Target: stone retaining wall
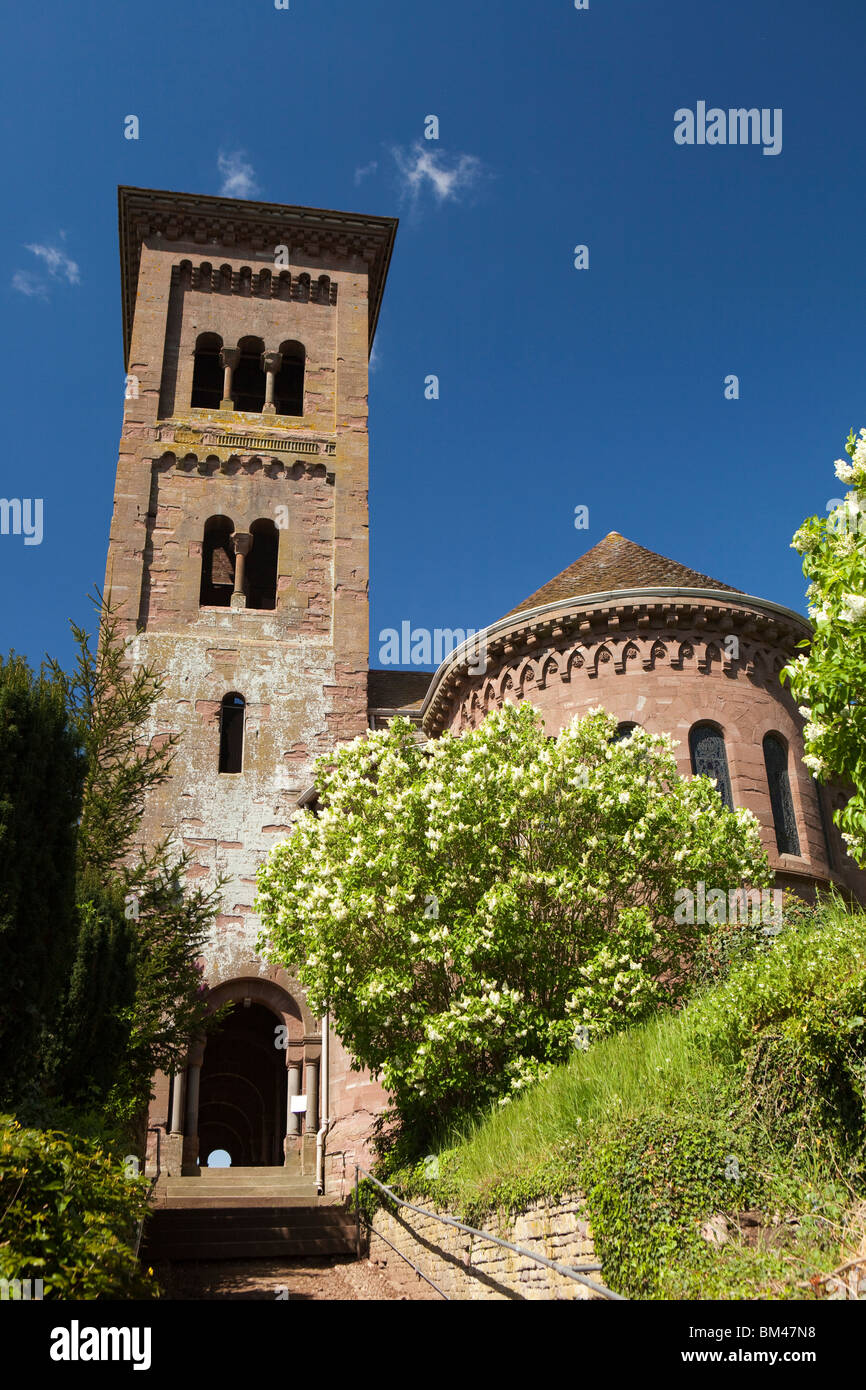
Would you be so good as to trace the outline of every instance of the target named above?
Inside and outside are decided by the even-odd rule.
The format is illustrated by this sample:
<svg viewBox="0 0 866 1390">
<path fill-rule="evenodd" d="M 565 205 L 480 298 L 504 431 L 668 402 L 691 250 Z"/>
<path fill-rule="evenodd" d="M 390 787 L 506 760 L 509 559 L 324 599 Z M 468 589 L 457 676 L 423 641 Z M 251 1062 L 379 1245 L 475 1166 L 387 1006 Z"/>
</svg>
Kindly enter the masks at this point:
<svg viewBox="0 0 866 1390">
<path fill-rule="evenodd" d="M 370 1259 L 399 1260 L 380 1235 L 385 1237 L 410 1259 L 452 1300 L 549 1300 L 600 1298 L 593 1290 L 511 1251 L 401 1207 L 397 1216 L 380 1209 L 375 1216 L 370 1237 Z M 572 1267 L 596 1263 L 594 1247 L 582 1198 L 535 1202 L 524 1213 L 487 1217 L 482 1225 L 493 1234 L 547 1258 Z M 603 1283 L 600 1273 L 588 1275 Z"/>
</svg>

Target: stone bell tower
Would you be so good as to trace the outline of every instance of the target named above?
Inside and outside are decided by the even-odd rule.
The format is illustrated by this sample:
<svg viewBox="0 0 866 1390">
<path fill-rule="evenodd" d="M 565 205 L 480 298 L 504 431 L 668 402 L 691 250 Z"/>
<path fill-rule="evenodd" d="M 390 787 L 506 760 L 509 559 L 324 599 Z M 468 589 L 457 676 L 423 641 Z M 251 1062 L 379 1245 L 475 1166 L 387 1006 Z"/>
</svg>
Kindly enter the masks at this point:
<svg viewBox="0 0 866 1390">
<path fill-rule="evenodd" d="M 149 733 L 182 736 L 172 775 L 148 800 L 143 832 L 150 842 L 169 834 L 192 855 L 191 877 L 229 878 L 205 964 L 205 979 L 215 1001 L 234 1000 L 244 1028 L 221 1040 L 220 1083 L 201 1044 L 192 1049 L 185 1075 L 158 1079 L 149 1123 L 162 1128 L 162 1167 L 194 1166 L 212 1148 L 226 1148 L 235 1164 L 277 1164 L 317 1128 L 321 1030 L 291 976 L 256 957 L 255 869 L 285 832 L 299 799 L 312 783 L 315 757 L 367 728 L 368 616 L 368 361 L 396 230 L 394 219 L 126 187 L 118 191 L 127 386 L 105 586 L 121 605 L 133 659 L 157 667 L 167 684 Z M 281 1076 L 255 1061 L 279 1021 L 289 1029 Z M 294 1093 L 308 1096 L 306 1114 L 290 1104 Z M 336 1044 L 333 1060 L 337 1090 L 343 1055 Z"/>
</svg>

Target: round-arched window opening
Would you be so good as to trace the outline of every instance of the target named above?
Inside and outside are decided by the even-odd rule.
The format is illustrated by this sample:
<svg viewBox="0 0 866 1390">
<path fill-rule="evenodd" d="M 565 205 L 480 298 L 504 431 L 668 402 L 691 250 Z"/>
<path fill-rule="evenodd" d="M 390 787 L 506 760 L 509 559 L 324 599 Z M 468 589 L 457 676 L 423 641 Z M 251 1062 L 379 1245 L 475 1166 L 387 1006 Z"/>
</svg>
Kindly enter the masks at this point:
<svg viewBox="0 0 866 1390">
<path fill-rule="evenodd" d="M 278 415 L 304 416 L 305 347 L 298 341 L 286 341 L 280 344 L 281 366 L 275 378 L 274 393 L 276 411 Z"/>
<path fill-rule="evenodd" d="M 630 737 L 634 730 L 640 727 L 636 722 L 630 721 L 619 722 L 616 731 L 611 741 L 617 743 L 621 742 Z"/>
<path fill-rule="evenodd" d="M 770 732 L 763 738 L 763 749 L 778 853 L 800 856 L 800 844 L 788 770 L 788 747 L 780 735 Z"/>
<path fill-rule="evenodd" d="M 233 398 L 235 411 L 253 413 L 261 413 L 265 400 L 266 377 L 261 358 L 264 350 L 264 341 L 257 337 L 247 336 L 239 340 L 240 358 L 233 374 Z"/>
<path fill-rule="evenodd" d="M 206 1166 L 210 1168 L 226 1168 L 230 1167 L 232 1162 L 231 1155 L 224 1149 L 214 1149 L 208 1156 Z"/>
<path fill-rule="evenodd" d="M 700 723 L 693 726 L 689 734 L 689 743 L 693 775 L 698 776 L 706 776 L 715 780 L 717 790 L 725 807 L 729 810 L 733 810 L 733 799 L 724 736 L 717 726 L 707 723 Z"/>
<path fill-rule="evenodd" d="M 219 773 L 238 774 L 242 772 L 243 758 L 245 701 L 242 695 L 232 691 L 224 697 L 221 703 L 219 728 L 220 734 L 219 765 Z"/>
<path fill-rule="evenodd" d="M 220 358 L 220 353 L 223 346 L 222 338 L 218 334 L 207 332 L 197 335 L 194 359 L 194 370 L 191 401 L 191 407 L 215 410 L 219 408 L 222 395 L 223 375 Z"/>
</svg>

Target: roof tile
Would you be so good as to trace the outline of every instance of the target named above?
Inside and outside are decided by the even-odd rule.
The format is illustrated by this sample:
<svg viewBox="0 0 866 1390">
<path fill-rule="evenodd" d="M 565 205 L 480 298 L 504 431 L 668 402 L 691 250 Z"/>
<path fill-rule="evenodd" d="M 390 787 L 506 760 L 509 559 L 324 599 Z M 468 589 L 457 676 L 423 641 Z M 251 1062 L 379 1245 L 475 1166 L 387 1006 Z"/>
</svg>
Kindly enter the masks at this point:
<svg viewBox="0 0 866 1390">
<path fill-rule="evenodd" d="M 505 616 L 590 593 L 658 586 L 719 589 L 735 593 L 739 590 L 636 544 L 616 532 L 611 532 L 579 559 L 537 590 Z"/>
</svg>

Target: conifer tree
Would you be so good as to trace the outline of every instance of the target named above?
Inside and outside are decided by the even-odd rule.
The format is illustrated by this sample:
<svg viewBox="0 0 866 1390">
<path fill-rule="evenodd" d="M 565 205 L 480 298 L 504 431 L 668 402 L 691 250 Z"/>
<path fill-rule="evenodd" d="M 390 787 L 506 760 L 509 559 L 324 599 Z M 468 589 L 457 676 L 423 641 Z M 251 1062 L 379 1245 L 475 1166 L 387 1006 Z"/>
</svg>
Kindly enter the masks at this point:
<svg viewBox="0 0 866 1390">
<path fill-rule="evenodd" d="M 14 654 L 0 661 L 0 1099 L 11 1106 L 36 1085 L 40 1071 L 43 1031 L 53 1023 L 75 951 L 76 925 L 74 888 L 76 829 L 84 767 L 81 750 L 69 721 L 62 683 L 55 674 L 32 672 L 25 660 Z"/>
<path fill-rule="evenodd" d="M 80 928 L 77 953 L 56 1039 L 55 1086 L 66 1101 L 101 1103 L 118 1119 L 131 1120 L 148 1100 L 153 1073 L 182 1065 L 190 1039 L 205 1030 L 209 1024 L 199 963 L 215 912 L 221 884 L 209 889 L 182 883 L 189 857 L 173 848 L 171 834 L 149 847 L 140 842 L 146 794 L 169 778 L 178 736 L 149 737 L 146 728 L 164 688 L 163 678 L 150 666 L 131 666 L 115 606 L 98 594 L 99 634 L 95 652 L 86 629 L 71 624 L 78 653 L 74 670 L 67 674 L 52 662 L 53 675 L 61 687 L 83 751 L 85 767 L 77 849 L 76 893 Z"/>
</svg>

